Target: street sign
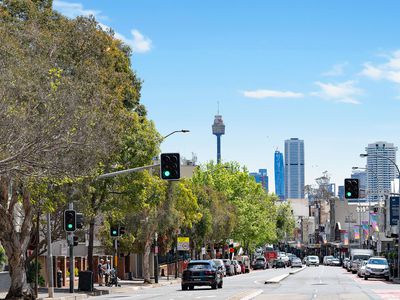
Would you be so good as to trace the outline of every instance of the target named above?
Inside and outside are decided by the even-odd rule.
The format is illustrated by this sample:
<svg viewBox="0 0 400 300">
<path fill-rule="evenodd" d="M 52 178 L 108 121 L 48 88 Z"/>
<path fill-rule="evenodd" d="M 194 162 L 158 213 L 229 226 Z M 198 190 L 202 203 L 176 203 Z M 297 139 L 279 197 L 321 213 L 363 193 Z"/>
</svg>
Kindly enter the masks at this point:
<svg viewBox="0 0 400 300">
<path fill-rule="evenodd" d="M 188 251 L 190 250 L 190 246 L 189 244 L 190 240 L 189 237 L 178 237 L 177 242 L 177 250 L 180 251 Z"/>
<path fill-rule="evenodd" d="M 398 224 L 399 216 L 399 211 L 400 197 L 398 196 L 394 196 L 390 197 L 390 217 L 389 222 L 390 220 L 390 225 L 396 225 Z"/>
</svg>

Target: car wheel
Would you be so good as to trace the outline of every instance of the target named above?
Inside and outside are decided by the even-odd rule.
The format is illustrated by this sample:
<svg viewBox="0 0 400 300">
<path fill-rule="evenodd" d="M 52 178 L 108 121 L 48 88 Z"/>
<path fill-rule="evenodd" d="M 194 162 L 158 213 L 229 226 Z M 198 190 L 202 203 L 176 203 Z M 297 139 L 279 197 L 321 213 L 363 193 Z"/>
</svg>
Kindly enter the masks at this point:
<svg viewBox="0 0 400 300">
<path fill-rule="evenodd" d="M 194 290 L 194 286 L 192 285 L 190 285 L 189 288 L 189 290 Z"/>
<path fill-rule="evenodd" d="M 389 281 L 389 276 L 386 276 L 385 279 L 387 281 Z"/>
<path fill-rule="evenodd" d="M 187 290 L 188 288 L 188 286 L 183 284 L 182 285 L 182 290 Z"/>
<path fill-rule="evenodd" d="M 368 276 L 364 276 L 364 280 L 368 280 Z"/>
<path fill-rule="evenodd" d="M 222 281 L 218 284 L 218 288 L 222 288 L 223 286 L 223 282 Z"/>
<path fill-rule="evenodd" d="M 211 285 L 212 290 L 213 289 L 217 289 L 217 283 L 215 283 Z"/>
</svg>

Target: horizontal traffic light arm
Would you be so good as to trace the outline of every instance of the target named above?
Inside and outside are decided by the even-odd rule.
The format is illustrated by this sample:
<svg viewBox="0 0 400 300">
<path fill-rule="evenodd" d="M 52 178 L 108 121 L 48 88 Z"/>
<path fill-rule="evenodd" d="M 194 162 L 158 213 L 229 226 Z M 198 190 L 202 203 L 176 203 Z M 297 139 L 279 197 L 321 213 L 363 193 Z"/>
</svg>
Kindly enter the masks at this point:
<svg viewBox="0 0 400 300">
<path fill-rule="evenodd" d="M 118 176 L 118 175 L 122 175 L 134 172 L 155 168 L 160 166 L 160 164 L 155 164 L 151 165 L 148 165 L 146 166 L 129 169 L 115 172 L 103 174 L 97 177 L 97 179 L 101 179 Z"/>
</svg>

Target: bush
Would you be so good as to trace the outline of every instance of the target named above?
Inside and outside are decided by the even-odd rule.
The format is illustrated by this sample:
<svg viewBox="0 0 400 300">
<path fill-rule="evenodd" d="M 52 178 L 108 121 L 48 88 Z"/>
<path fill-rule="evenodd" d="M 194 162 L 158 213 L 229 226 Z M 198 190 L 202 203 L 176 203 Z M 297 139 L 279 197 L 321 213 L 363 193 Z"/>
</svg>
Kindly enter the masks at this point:
<svg viewBox="0 0 400 300">
<path fill-rule="evenodd" d="M 32 285 L 34 285 L 36 280 L 36 261 L 32 261 L 29 265 L 27 271 L 27 282 L 31 284 Z M 40 275 L 41 265 L 38 261 L 38 271 L 39 275 L 38 280 L 38 284 L 39 286 L 43 286 L 45 285 L 45 281 L 43 277 L 43 276 Z"/>
</svg>

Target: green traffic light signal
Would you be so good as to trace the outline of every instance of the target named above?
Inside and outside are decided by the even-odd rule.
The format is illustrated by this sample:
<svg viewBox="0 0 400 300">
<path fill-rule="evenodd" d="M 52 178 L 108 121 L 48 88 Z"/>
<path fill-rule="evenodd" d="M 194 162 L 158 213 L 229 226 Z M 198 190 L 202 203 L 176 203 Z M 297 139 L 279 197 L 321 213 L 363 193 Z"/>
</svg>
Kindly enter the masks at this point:
<svg viewBox="0 0 400 300">
<path fill-rule="evenodd" d="M 347 192 L 346 196 L 347 194 L 347 197 L 351 197 L 352 193 L 351 192 Z"/>
<path fill-rule="evenodd" d="M 113 235 L 117 235 L 117 231 L 115 230 L 113 230 L 112 233 Z"/>
<path fill-rule="evenodd" d="M 169 173 L 171 172 L 167 170 L 165 171 L 164 172 L 164 177 L 169 177 L 171 173 Z"/>
<path fill-rule="evenodd" d="M 66 226 L 70 229 L 74 228 L 73 227 L 73 224 L 69 224 Z"/>
</svg>

